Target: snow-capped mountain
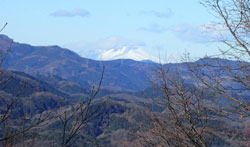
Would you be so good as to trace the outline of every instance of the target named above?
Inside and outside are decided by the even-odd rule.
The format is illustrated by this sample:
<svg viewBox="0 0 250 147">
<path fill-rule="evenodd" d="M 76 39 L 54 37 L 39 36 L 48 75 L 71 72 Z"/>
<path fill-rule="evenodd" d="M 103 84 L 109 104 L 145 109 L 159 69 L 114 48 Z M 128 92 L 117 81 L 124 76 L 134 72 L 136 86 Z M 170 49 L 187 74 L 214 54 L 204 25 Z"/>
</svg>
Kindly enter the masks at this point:
<svg viewBox="0 0 250 147">
<path fill-rule="evenodd" d="M 98 40 L 94 42 L 87 43 L 83 41 L 76 43 L 65 45 L 65 47 L 71 49 L 76 52 L 83 57 L 89 58 L 97 60 L 106 60 L 125 59 L 131 59 L 139 61 L 143 60 L 147 60 L 158 61 L 158 59 L 147 52 L 146 48 L 150 48 L 143 42 L 134 40 L 131 40 L 120 37 L 112 36 L 114 37 L 110 37 Z"/>
<path fill-rule="evenodd" d="M 141 48 L 131 49 L 125 46 L 119 49 L 112 49 L 106 50 L 101 52 L 99 57 L 97 57 L 101 60 L 107 60 L 124 59 L 131 59 L 139 61 L 144 60 L 150 60 L 154 61 L 158 60 L 142 49 Z"/>
</svg>

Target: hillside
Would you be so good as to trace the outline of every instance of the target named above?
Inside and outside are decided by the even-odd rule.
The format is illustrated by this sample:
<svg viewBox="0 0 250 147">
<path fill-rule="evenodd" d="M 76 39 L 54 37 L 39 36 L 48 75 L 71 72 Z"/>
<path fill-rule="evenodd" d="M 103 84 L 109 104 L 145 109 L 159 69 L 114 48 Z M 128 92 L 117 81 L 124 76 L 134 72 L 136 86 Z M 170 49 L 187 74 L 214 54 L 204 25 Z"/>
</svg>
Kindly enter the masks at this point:
<svg viewBox="0 0 250 147">
<path fill-rule="evenodd" d="M 72 146 L 96 146 L 100 144 L 103 146 L 137 146 L 139 137 L 138 133 L 150 131 L 154 129 L 154 116 L 165 122 L 169 122 L 168 118 L 164 95 L 161 88 L 157 87 L 162 82 L 159 73 L 160 66 L 167 72 L 167 76 L 166 83 L 171 85 L 173 81 L 178 83 L 169 87 L 174 96 L 179 89 L 185 90 L 179 93 L 191 99 L 198 97 L 207 106 L 215 111 L 208 110 L 209 119 L 207 120 L 208 128 L 218 131 L 209 135 L 213 141 L 213 146 L 229 146 L 231 137 L 223 134 L 237 134 L 235 140 L 242 140 L 239 136 L 240 131 L 248 120 L 239 120 L 237 115 L 228 117 L 217 110 L 223 109 L 227 113 L 235 114 L 235 104 L 221 95 L 214 93 L 212 89 L 203 89 L 197 76 L 203 76 L 207 78 L 208 82 L 215 82 L 211 79 L 220 79 L 223 83 L 223 88 L 228 88 L 228 93 L 236 98 L 249 98 L 250 92 L 246 89 L 242 89 L 241 85 L 229 78 L 232 74 L 239 75 L 240 73 L 233 73 L 221 69 L 222 64 L 225 68 L 231 67 L 236 68 L 243 65 L 249 65 L 249 63 L 216 58 L 204 58 L 194 62 L 164 64 L 162 65 L 149 61 L 138 61 L 123 59 L 108 61 L 99 61 L 83 58 L 71 51 L 57 46 L 34 46 L 26 44 L 14 42 L 6 36 L 0 34 L 0 49 L 4 58 L 3 68 L 0 72 L 0 114 L 4 114 L 7 106 L 11 105 L 13 109 L 10 114 L 10 120 L 14 132 L 19 129 L 23 123 L 21 118 L 30 115 L 29 120 L 25 122 L 28 124 L 36 120 L 40 115 L 49 114 L 49 118 L 42 126 L 33 128 L 25 137 L 25 141 L 17 137 L 15 142 L 18 144 L 24 141 L 26 145 L 31 143 L 32 137 L 34 134 L 37 140 L 35 146 L 41 146 L 48 145 L 52 143 L 56 146 L 60 146 L 61 133 L 63 124 L 60 117 L 64 115 L 70 115 L 67 128 L 70 133 L 70 127 L 77 125 L 76 121 L 80 119 L 73 115 L 79 105 L 83 103 L 83 110 L 97 113 L 98 115 L 88 120 L 80 130 L 76 137 L 80 142 L 72 142 Z M 91 90 L 100 80 L 104 65 L 105 69 L 101 89 L 94 98 L 89 108 L 87 103 L 91 96 Z M 4 130 L 5 127 L 0 121 L 0 130 Z M 195 72 L 191 72 L 191 68 L 196 68 Z M 4 135 L 4 131 L 0 135 L 0 140 Z M 11 45 L 10 52 L 5 52 Z"/>
<path fill-rule="evenodd" d="M 105 76 L 103 82 L 103 86 L 110 89 L 117 90 L 141 90 L 145 88 L 149 85 L 150 74 L 155 66 L 155 63 L 144 63 L 131 60 L 98 61 L 93 60 L 80 57 L 80 56 L 73 52 L 67 49 L 62 48 L 58 46 L 31 46 L 31 45 L 13 42 L 10 53 L 7 56 L 4 63 L 4 68 L 9 70 L 13 70 L 20 71 L 33 75 L 40 74 L 55 75 L 71 81 L 76 82 L 82 85 L 87 83 L 91 85 L 96 84 L 100 77 L 103 66 L 105 66 Z M 12 42 L 12 40 L 6 36 L 0 35 L 0 43 L 1 49 L 7 49 Z"/>
</svg>

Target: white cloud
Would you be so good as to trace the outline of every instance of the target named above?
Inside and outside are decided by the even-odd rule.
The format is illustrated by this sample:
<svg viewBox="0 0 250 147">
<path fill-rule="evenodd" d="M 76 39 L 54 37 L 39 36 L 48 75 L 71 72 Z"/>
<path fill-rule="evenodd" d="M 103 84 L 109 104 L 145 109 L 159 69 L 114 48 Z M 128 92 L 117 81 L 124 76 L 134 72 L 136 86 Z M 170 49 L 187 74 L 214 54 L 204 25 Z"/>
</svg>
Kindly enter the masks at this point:
<svg viewBox="0 0 250 147">
<path fill-rule="evenodd" d="M 188 25 L 182 25 L 176 26 L 170 30 L 177 36 L 177 37 L 183 40 L 188 41 L 199 43 L 203 43 L 214 42 L 222 40 L 226 40 L 230 39 L 228 32 L 226 28 L 223 24 L 220 24 L 212 22 L 209 22 L 206 24 L 198 26 Z"/>
<path fill-rule="evenodd" d="M 70 10 L 58 10 L 50 14 L 51 16 L 58 17 L 75 17 L 77 16 L 82 17 L 86 17 L 90 15 L 90 12 L 86 10 L 82 9 L 76 9 L 72 10 L 68 11 Z"/>
</svg>

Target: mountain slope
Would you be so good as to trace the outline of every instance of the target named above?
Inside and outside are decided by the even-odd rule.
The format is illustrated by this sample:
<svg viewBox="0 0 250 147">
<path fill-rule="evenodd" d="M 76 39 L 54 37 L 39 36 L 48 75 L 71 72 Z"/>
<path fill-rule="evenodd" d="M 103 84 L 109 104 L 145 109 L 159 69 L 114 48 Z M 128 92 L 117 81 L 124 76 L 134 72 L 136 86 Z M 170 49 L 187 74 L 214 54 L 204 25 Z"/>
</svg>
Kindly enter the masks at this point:
<svg viewBox="0 0 250 147">
<path fill-rule="evenodd" d="M 154 81 L 154 76 L 159 69 L 160 65 L 153 62 L 141 62 L 128 59 L 120 59 L 109 61 L 98 61 L 80 57 L 79 55 L 67 49 L 62 48 L 58 46 L 33 46 L 14 42 L 12 45 L 11 52 L 7 54 L 4 64 L 5 69 L 20 71 L 30 74 L 34 76 L 41 75 L 48 75 L 57 76 L 69 81 L 76 83 L 83 87 L 89 87 L 98 84 L 102 74 L 103 66 L 105 66 L 105 71 L 102 85 L 105 89 L 113 91 L 131 91 L 142 90 L 152 86 L 150 81 Z M 216 59 L 204 59 L 193 63 L 164 64 L 163 67 L 170 70 L 168 71 L 172 74 L 181 74 L 179 75 L 191 83 L 195 81 L 192 77 L 188 68 L 189 66 L 197 63 L 202 64 L 209 62 L 213 64 L 214 60 L 219 63 L 228 64 L 228 66 L 234 66 L 240 64 L 235 61 Z M 2 51 L 9 47 L 12 41 L 6 36 L 0 35 L 0 50 Z M 210 68 L 203 72 L 216 74 L 223 71 L 214 68 Z M 232 85 L 231 81 L 227 81 L 227 85 Z"/>
<path fill-rule="evenodd" d="M 11 52 L 8 54 L 4 63 L 4 68 L 6 69 L 20 71 L 33 75 L 41 74 L 44 75 L 55 75 L 71 81 L 76 82 L 82 85 L 86 84 L 86 81 L 90 85 L 97 84 L 101 76 L 103 66 L 105 66 L 105 74 L 103 82 L 103 86 L 110 89 L 122 90 L 140 90 L 145 88 L 149 86 L 150 73 L 152 72 L 152 68 L 156 65 L 152 63 L 143 63 L 131 60 L 98 61 L 87 59 L 81 57 L 75 53 L 67 49 L 61 48 L 57 46 L 33 46 L 14 42 L 12 45 Z M 7 48 L 9 43 L 11 45 L 12 40 L 5 36 L 0 36 L 0 49 Z"/>
<path fill-rule="evenodd" d="M 28 112 L 32 115 L 35 114 L 40 113 L 47 110 L 58 108 L 70 103 L 71 96 L 58 89 L 55 88 L 47 83 L 40 80 L 24 73 L 18 72 L 0 70 L 0 113 L 4 112 L 6 106 L 13 104 L 12 108 L 12 112 L 13 116 L 18 117 L 24 115 L 24 112 Z"/>
</svg>

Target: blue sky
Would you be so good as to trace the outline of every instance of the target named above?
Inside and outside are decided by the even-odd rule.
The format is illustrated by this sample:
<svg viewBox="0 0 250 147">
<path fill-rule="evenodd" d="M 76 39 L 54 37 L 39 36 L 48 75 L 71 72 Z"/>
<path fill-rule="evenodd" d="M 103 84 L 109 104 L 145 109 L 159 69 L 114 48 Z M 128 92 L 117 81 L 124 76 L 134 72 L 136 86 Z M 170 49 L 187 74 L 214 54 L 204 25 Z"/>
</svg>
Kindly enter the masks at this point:
<svg viewBox="0 0 250 147">
<path fill-rule="evenodd" d="M 0 24 L 7 22 L 9 24 L 3 33 L 8 35 L 16 41 L 27 43 L 34 45 L 58 45 L 67 47 L 78 52 L 84 52 L 85 49 L 94 49 L 98 48 L 110 38 L 120 38 L 111 40 L 117 40 L 139 46 L 149 53 L 155 56 L 162 55 L 179 55 L 185 52 L 189 52 L 194 56 L 203 56 L 206 54 L 213 54 L 217 51 L 217 46 L 209 41 L 210 36 L 212 38 L 214 34 L 204 34 L 201 29 L 203 25 L 211 24 L 215 19 L 199 2 L 199 0 L 176 0 L 172 1 L 168 0 L 82 0 L 0 0 L 1 3 L 0 8 Z M 119 45 L 121 42 L 112 42 L 111 44 Z"/>
</svg>

